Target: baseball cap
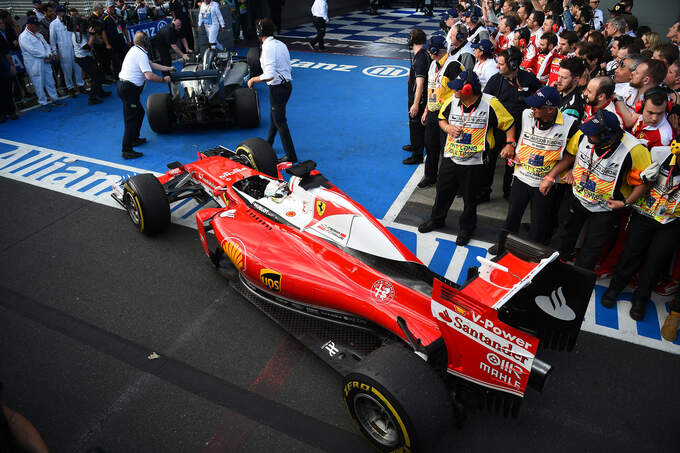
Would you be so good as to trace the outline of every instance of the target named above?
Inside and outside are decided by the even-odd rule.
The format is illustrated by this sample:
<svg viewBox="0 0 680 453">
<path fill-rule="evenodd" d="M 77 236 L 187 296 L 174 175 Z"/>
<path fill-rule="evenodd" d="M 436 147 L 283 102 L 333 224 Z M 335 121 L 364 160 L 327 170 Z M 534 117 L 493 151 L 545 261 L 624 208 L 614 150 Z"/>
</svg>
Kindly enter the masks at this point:
<svg viewBox="0 0 680 453">
<path fill-rule="evenodd" d="M 43 2 L 40 0 L 32 0 L 32 4 L 40 4 Z"/>
<path fill-rule="evenodd" d="M 106 6 L 107 8 L 110 7 L 115 6 L 115 4 L 113 0 L 107 0 L 106 2 Z"/>
<path fill-rule="evenodd" d="M 601 110 L 578 128 L 587 136 L 595 136 L 600 134 L 607 129 L 615 131 L 620 129 L 620 124 L 616 115 L 608 110 Z"/>
<path fill-rule="evenodd" d="M 469 17 L 471 16 L 482 17 L 483 14 L 481 8 L 478 6 L 474 5 L 462 13 L 463 18 L 464 17 Z"/>
<path fill-rule="evenodd" d="M 545 106 L 556 107 L 560 106 L 560 96 L 556 88 L 549 86 L 545 86 L 540 89 L 533 95 L 526 98 L 525 97 L 525 101 L 528 106 L 537 108 Z"/>
<path fill-rule="evenodd" d="M 27 24 L 39 25 L 39 21 L 38 21 L 37 17 L 31 16 L 29 16 L 26 21 L 26 25 Z"/>
<path fill-rule="evenodd" d="M 493 45 L 489 39 L 481 39 L 479 43 L 475 43 L 471 44 L 472 49 L 480 48 L 483 52 L 488 53 L 492 52 L 494 50 L 494 46 Z"/>
<path fill-rule="evenodd" d="M 481 85 L 478 77 L 476 73 L 472 71 L 462 71 L 457 78 L 452 81 L 448 82 L 448 87 L 453 90 L 457 91 L 461 90 L 466 83 L 469 83 L 473 85 L 473 88 L 477 88 L 476 91 L 481 91 Z"/>
<path fill-rule="evenodd" d="M 427 41 L 423 47 L 425 50 L 430 52 L 433 54 L 437 54 L 438 52 L 447 48 L 446 38 L 441 35 L 434 35 Z"/>
<path fill-rule="evenodd" d="M 623 14 L 625 11 L 625 7 L 626 7 L 625 3 L 621 2 L 620 2 L 616 4 L 615 4 L 613 8 L 609 9 L 609 12 L 612 13 L 619 14 Z"/>
<path fill-rule="evenodd" d="M 62 5 L 58 5 L 57 7 L 56 5 L 55 12 L 61 12 L 65 11 L 65 9 Z"/>
<path fill-rule="evenodd" d="M 458 10 L 454 8 L 449 8 L 444 12 L 442 16 L 444 20 L 448 19 L 449 17 L 456 18 L 458 17 Z"/>
</svg>

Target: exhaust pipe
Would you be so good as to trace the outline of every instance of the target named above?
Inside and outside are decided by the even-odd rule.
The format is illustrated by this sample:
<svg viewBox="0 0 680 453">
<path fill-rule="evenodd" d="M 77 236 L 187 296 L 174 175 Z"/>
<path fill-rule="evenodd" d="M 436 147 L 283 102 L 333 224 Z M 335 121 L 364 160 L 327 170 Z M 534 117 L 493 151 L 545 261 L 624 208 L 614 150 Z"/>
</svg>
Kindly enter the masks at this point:
<svg viewBox="0 0 680 453">
<path fill-rule="evenodd" d="M 552 367 L 551 365 L 537 358 L 534 358 L 531 371 L 529 378 L 528 385 L 536 390 L 540 392 L 543 388 L 546 380 L 551 371 Z"/>
</svg>

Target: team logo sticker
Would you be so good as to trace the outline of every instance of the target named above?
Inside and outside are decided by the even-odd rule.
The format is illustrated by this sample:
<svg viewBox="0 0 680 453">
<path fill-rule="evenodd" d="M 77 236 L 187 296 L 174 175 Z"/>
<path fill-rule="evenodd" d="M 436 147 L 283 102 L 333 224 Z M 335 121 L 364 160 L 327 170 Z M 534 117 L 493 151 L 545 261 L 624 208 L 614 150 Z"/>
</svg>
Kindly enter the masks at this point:
<svg viewBox="0 0 680 453">
<path fill-rule="evenodd" d="M 222 247 L 225 253 L 234 265 L 239 271 L 246 271 L 246 261 L 245 246 L 240 239 L 231 237 L 232 238 L 226 238 L 222 243 Z"/>
<path fill-rule="evenodd" d="M 265 268 L 260 270 L 260 281 L 269 289 L 275 292 L 281 293 L 281 289 L 282 275 L 274 270 Z"/>
<path fill-rule="evenodd" d="M 557 319 L 564 321 L 570 321 L 575 320 L 576 316 L 572 308 L 567 305 L 566 300 L 564 296 L 562 287 L 560 287 L 556 290 L 553 290 L 549 296 L 538 296 L 535 298 L 535 302 L 538 307 L 547 314 Z"/>
<path fill-rule="evenodd" d="M 386 304 L 390 302 L 394 299 L 395 291 L 394 286 L 387 280 L 382 279 L 375 282 L 372 286 L 371 290 L 371 294 L 373 298 L 377 303 Z"/>
<path fill-rule="evenodd" d="M 323 201 L 319 200 L 317 201 L 316 202 L 316 208 L 317 214 L 321 217 L 325 214 L 326 210 L 326 203 Z"/>
</svg>

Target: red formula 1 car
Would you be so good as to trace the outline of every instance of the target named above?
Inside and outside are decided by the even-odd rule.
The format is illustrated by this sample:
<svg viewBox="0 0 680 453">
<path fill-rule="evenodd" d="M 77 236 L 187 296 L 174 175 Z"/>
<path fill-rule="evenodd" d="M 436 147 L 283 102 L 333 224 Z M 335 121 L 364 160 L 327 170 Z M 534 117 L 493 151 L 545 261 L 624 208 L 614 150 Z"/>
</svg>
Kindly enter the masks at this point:
<svg viewBox="0 0 680 453">
<path fill-rule="evenodd" d="M 466 407 L 486 407 L 515 417 L 528 386 L 541 390 L 551 367 L 536 357 L 539 345 L 560 350 L 572 350 L 595 282 L 595 274 L 558 261 L 554 250 L 511 236 L 501 236 L 498 256 L 493 260 L 480 259 L 480 266 L 471 270 L 463 287 L 431 272 L 375 218 L 315 170 L 316 163 L 278 164 L 269 143 L 256 137 L 240 144 L 234 152 L 222 146 L 199 154 L 199 160 L 190 164 L 169 163 L 170 170 L 159 178 L 149 174 L 135 175 L 114 188 L 114 198 L 127 209 L 131 220 L 142 233 L 156 234 L 170 223 L 170 204 L 192 197 L 204 206 L 195 214 L 200 239 L 210 260 L 254 303 L 344 376 L 344 396 L 348 411 L 364 435 L 381 451 L 430 451 Z"/>
</svg>

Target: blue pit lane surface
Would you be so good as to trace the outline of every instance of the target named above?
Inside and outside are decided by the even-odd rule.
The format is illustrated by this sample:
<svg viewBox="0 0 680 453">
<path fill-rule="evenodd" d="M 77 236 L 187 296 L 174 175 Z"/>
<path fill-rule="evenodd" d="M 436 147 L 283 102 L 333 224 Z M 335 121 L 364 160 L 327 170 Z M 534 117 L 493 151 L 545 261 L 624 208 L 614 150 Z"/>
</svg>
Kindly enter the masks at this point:
<svg viewBox="0 0 680 453">
<path fill-rule="evenodd" d="M 408 143 L 406 88 L 408 61 L 293 51 L 293 93 L 287 105 L 288 123 L 299 160 L 315 160 L 318 169 L 332 182 L 361 203 L 378 218 L 382 218 L 415 169 L 401 164 L 402 155 L 401 146 Z M 26 112 L 19 120 L 0 125 L 0 138 L 156 172 L 165 172 L 167 163 L 177 161 L 184 163 L 196 160 L 196 150 L 204 150 L 221 144 L 233 150 L 242 140 L 257 136 L 266 138 L 269 126 L 269 96 L 266 84 L 255 84 L 259 96 L 262 120 L 259 127 L 254 129 L 224 128 L 186 128 L 167 135 L 159 135 L 151 130 L 145 117 L 140 136 L 148 138 L 148 143 L 136 149 L 145 155 L 138 159 L 126 161 L 121 156 L 121 142 L 123 131 L 122 105 L 113 85 L 105 88 L 115 93 L 102 104 L 88 107 L 86 95 L 65 99 L 66 106 L 53 108 L 51 112 L 43 112 L 36 109 Z M 144 106 L 149 95 L 168 91 L 167 84 L 147 83 L 141 98 Z M 284 154 L 278 136 L 273 146 L 279 156 Z M 239 49 L 244 56 L 248 49 Z"/>
</svg>

